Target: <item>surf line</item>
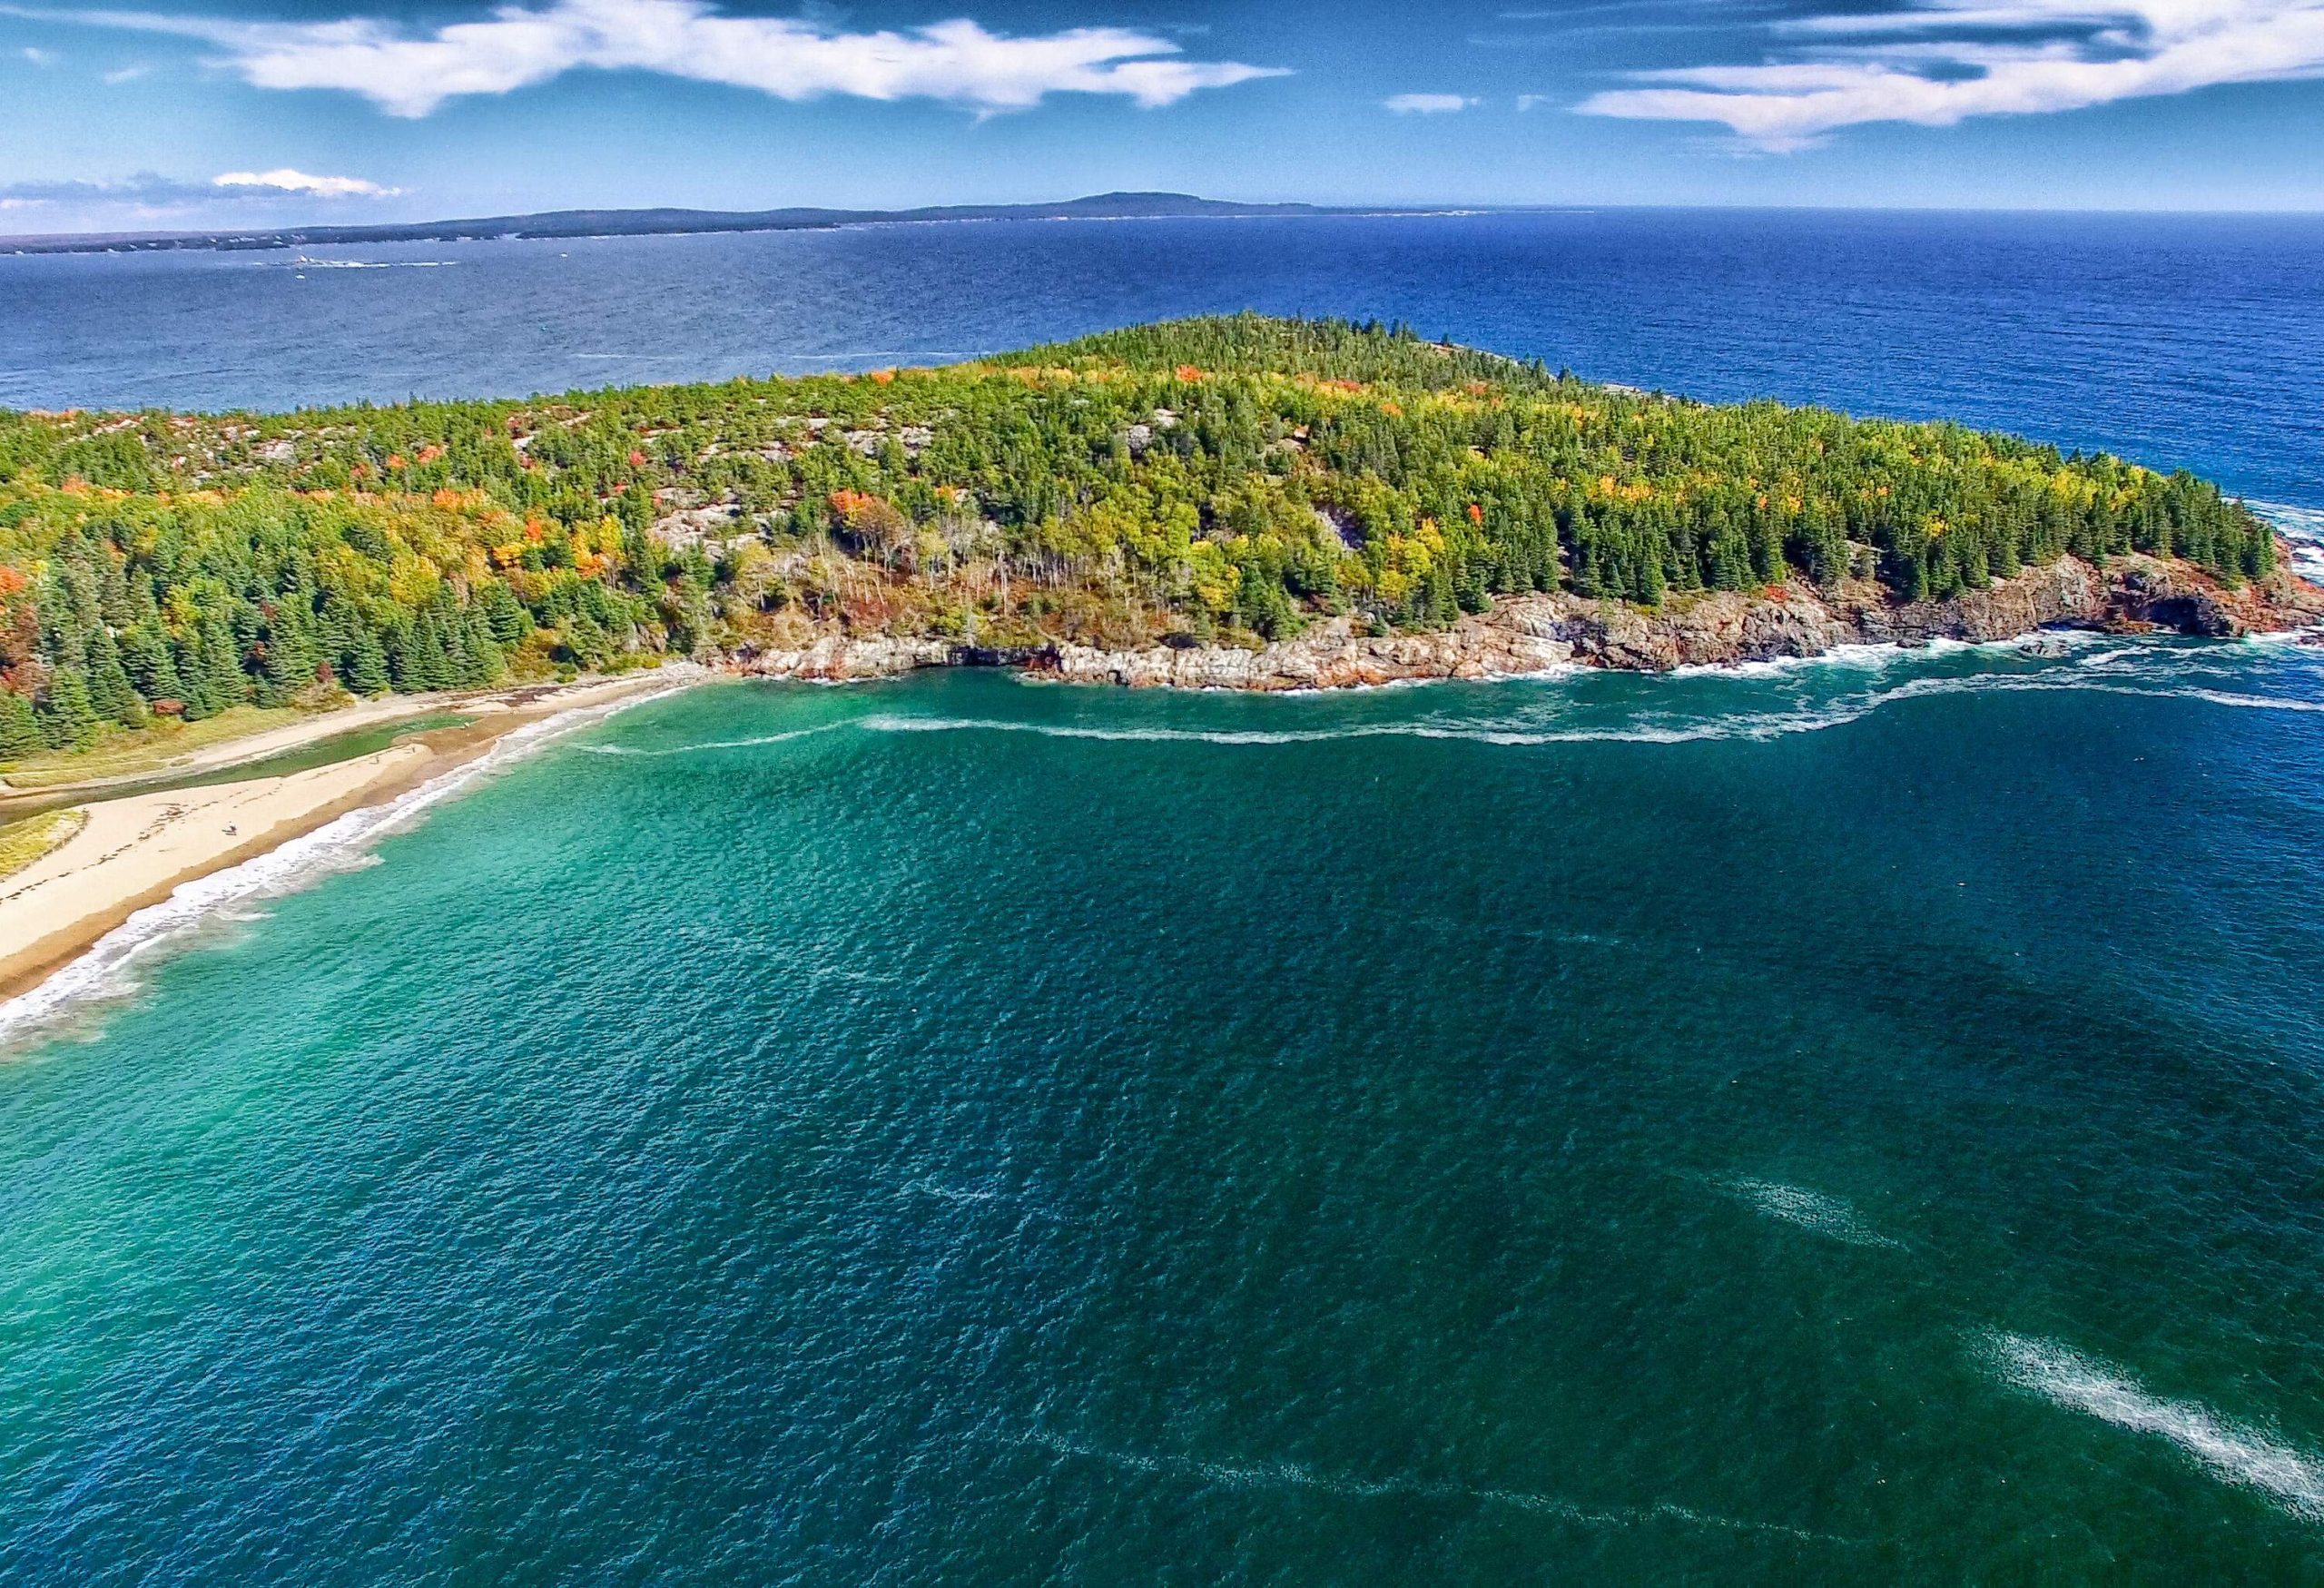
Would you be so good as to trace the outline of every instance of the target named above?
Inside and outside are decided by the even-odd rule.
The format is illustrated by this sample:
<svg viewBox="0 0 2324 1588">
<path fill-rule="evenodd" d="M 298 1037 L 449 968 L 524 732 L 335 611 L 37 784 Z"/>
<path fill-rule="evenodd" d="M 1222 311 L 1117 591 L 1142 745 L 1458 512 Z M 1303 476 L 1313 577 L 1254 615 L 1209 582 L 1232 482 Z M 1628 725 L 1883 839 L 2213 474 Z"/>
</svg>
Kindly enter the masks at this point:
<svg viewBox="0 0 2324 1588">
<path fill-rule="evenodd" d="M 301 888 L 327 875 L 373 863 L 370 852 L 380 840 L 408 828 L 434 806 L 499 774 L 569 734 L 643 705 L 670 697 L 694 686 L 690 680 L 668 687 L 569 708 L 510 730 L 483 753 L 382 804 L 355 809 L 250 860 L 182 883 L 167 898 L 138 911 L 37 984 L 0 1005 L 0 1045 L 8 1045 L 84 1004 L 121 998 L 137 991 L 133 967 L 210 922 L 229 918 L 231 906 L 257 896 L 272 897 Z"/>
</svg>

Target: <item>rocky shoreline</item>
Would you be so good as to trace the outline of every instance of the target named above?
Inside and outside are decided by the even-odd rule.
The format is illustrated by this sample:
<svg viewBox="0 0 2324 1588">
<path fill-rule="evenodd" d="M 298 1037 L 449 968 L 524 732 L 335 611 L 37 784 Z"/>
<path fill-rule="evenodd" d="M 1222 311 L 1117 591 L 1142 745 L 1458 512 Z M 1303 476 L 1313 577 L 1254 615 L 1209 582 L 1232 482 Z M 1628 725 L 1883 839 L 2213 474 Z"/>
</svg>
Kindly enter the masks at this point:
<svg viewBox="0 0 2324 1588">
<path fill-rule="evenodd" d="M 1267 691 L 1337 688 L 1427 679 L 1485 679 L 1541 673 L 1577 665 L 1642 672 L 1821 656 L 1844 646 L 1918 646 L 1940 639 L 1993 643 L 2053 627 L 2231 637 L 2324 626 L 2324 588 L 2286 572 L 2231 591 L 2184 563 L 2132 556 L 2101 567 L 2070 557 L 1946 600 L 1899 604 L 1873 583 L 1852 584 L 1832 594 L 1797 580 L 1753 593 L 1717 592 L 1676 598 L 1658 612 L 1561 592 L 1504 598 L 1441 631 L 1373 636 L 1344 616 L 1316 623 L 1295 637 L 1255 648 L 1196 646 L 1108 650 L 1067 643 L 997 650 L 936 637 L 825 635 L 802 649 L 761 651 L 724 658 L 724 669 L 742 676 L 834 682 L 890 676 L 930 666 L 1013 666 L 1063 680 L 1139 687 L 1220 688 Z"/>
</svg>

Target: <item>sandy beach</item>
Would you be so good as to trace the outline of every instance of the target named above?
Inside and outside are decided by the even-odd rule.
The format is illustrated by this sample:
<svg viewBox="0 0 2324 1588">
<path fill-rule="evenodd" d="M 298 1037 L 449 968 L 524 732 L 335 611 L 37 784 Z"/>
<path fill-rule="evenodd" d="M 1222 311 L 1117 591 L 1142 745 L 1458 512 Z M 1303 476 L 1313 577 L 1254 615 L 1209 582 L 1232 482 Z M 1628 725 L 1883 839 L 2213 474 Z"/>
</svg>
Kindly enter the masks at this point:
<svg viewBox="0 0 2324 1588">
<path fill-rule="evenodd" d="M 680 680 L 665 672 L 563 686 L 498 692 L 469 698 L 428 697 L 435 707 L 452 705 L 478 718 L 467 725 L 423 732 L 367 755 L 282 775 L 92 801 L 84 825 L 63 844 L 0 883 L 0 998 L 13 997 L 36 985 L 139 910 L 162 901 L 189 882 L 256 857 L 352 811 L 385 803 L 481 755 L 517 728 L 563 714 L 670 687 Z M 409 713 L 356 707 L 207 751 L 203 762 L 212 767 L 275 755 L 287 746 Z"/>
</svg>

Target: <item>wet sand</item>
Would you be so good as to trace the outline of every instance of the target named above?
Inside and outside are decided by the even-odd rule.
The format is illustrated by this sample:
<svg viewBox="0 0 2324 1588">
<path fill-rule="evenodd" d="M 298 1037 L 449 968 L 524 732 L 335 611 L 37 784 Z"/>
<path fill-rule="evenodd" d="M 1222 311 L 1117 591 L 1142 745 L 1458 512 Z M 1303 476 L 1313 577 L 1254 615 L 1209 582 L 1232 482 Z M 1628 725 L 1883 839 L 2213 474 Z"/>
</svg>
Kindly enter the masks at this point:
<svg viewBox="0 0 2324 1588">
<path fill-rule="evenodd" d="M 683 680 L 665 672 L 572 686 L 511 691 L 459 702 L 431 696 L 436 709 L 453 703 L 480 718 L 465 725 L 422 732 L 368 755 L 281 775 L 101 800 L 84 806 L 89 820 L 78 833 L 0 883 L 0 1000 L 25 993 L 144 907 L 160 902 L 187 883 L 258 857 L 351 811 L 384 804 L 479 755 L 517 728 L 564 713 L 670 687 Z M 281 753 L 286 743 L 279 729 L 236 743 L 240 756 L 206 756 L 211 767 Z M 333 715 L 316 720 L 333 733 L 365 725 Z"/>
</svg>

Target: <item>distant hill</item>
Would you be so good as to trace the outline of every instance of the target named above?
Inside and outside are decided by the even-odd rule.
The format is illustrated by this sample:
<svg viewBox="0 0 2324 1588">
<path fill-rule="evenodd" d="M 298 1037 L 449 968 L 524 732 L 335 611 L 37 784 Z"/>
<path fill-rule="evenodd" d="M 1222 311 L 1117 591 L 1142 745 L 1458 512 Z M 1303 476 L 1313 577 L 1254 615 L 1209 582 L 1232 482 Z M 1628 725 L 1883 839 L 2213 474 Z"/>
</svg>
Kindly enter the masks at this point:
<svg viewBox="0 0 2324 1588">
<path fill-rule="evenodd" d="M 0 252 L 44 253 L 183 250 L 257 250 L 405 242 L 762 232 L 914 222 L 1204 217 L 1296 216 L 1358 212 L 1297 203 L 1246 204 L 1165 192 L 1115 192 L 1048 203 L 941 206 L 882 212 L 799 207 L 752 212 L 720 212 L 673 208 L 558 211 L 529 214 L 387 224 L 155 233 L 96 233 L 0 237 Z"/>
</svg>

